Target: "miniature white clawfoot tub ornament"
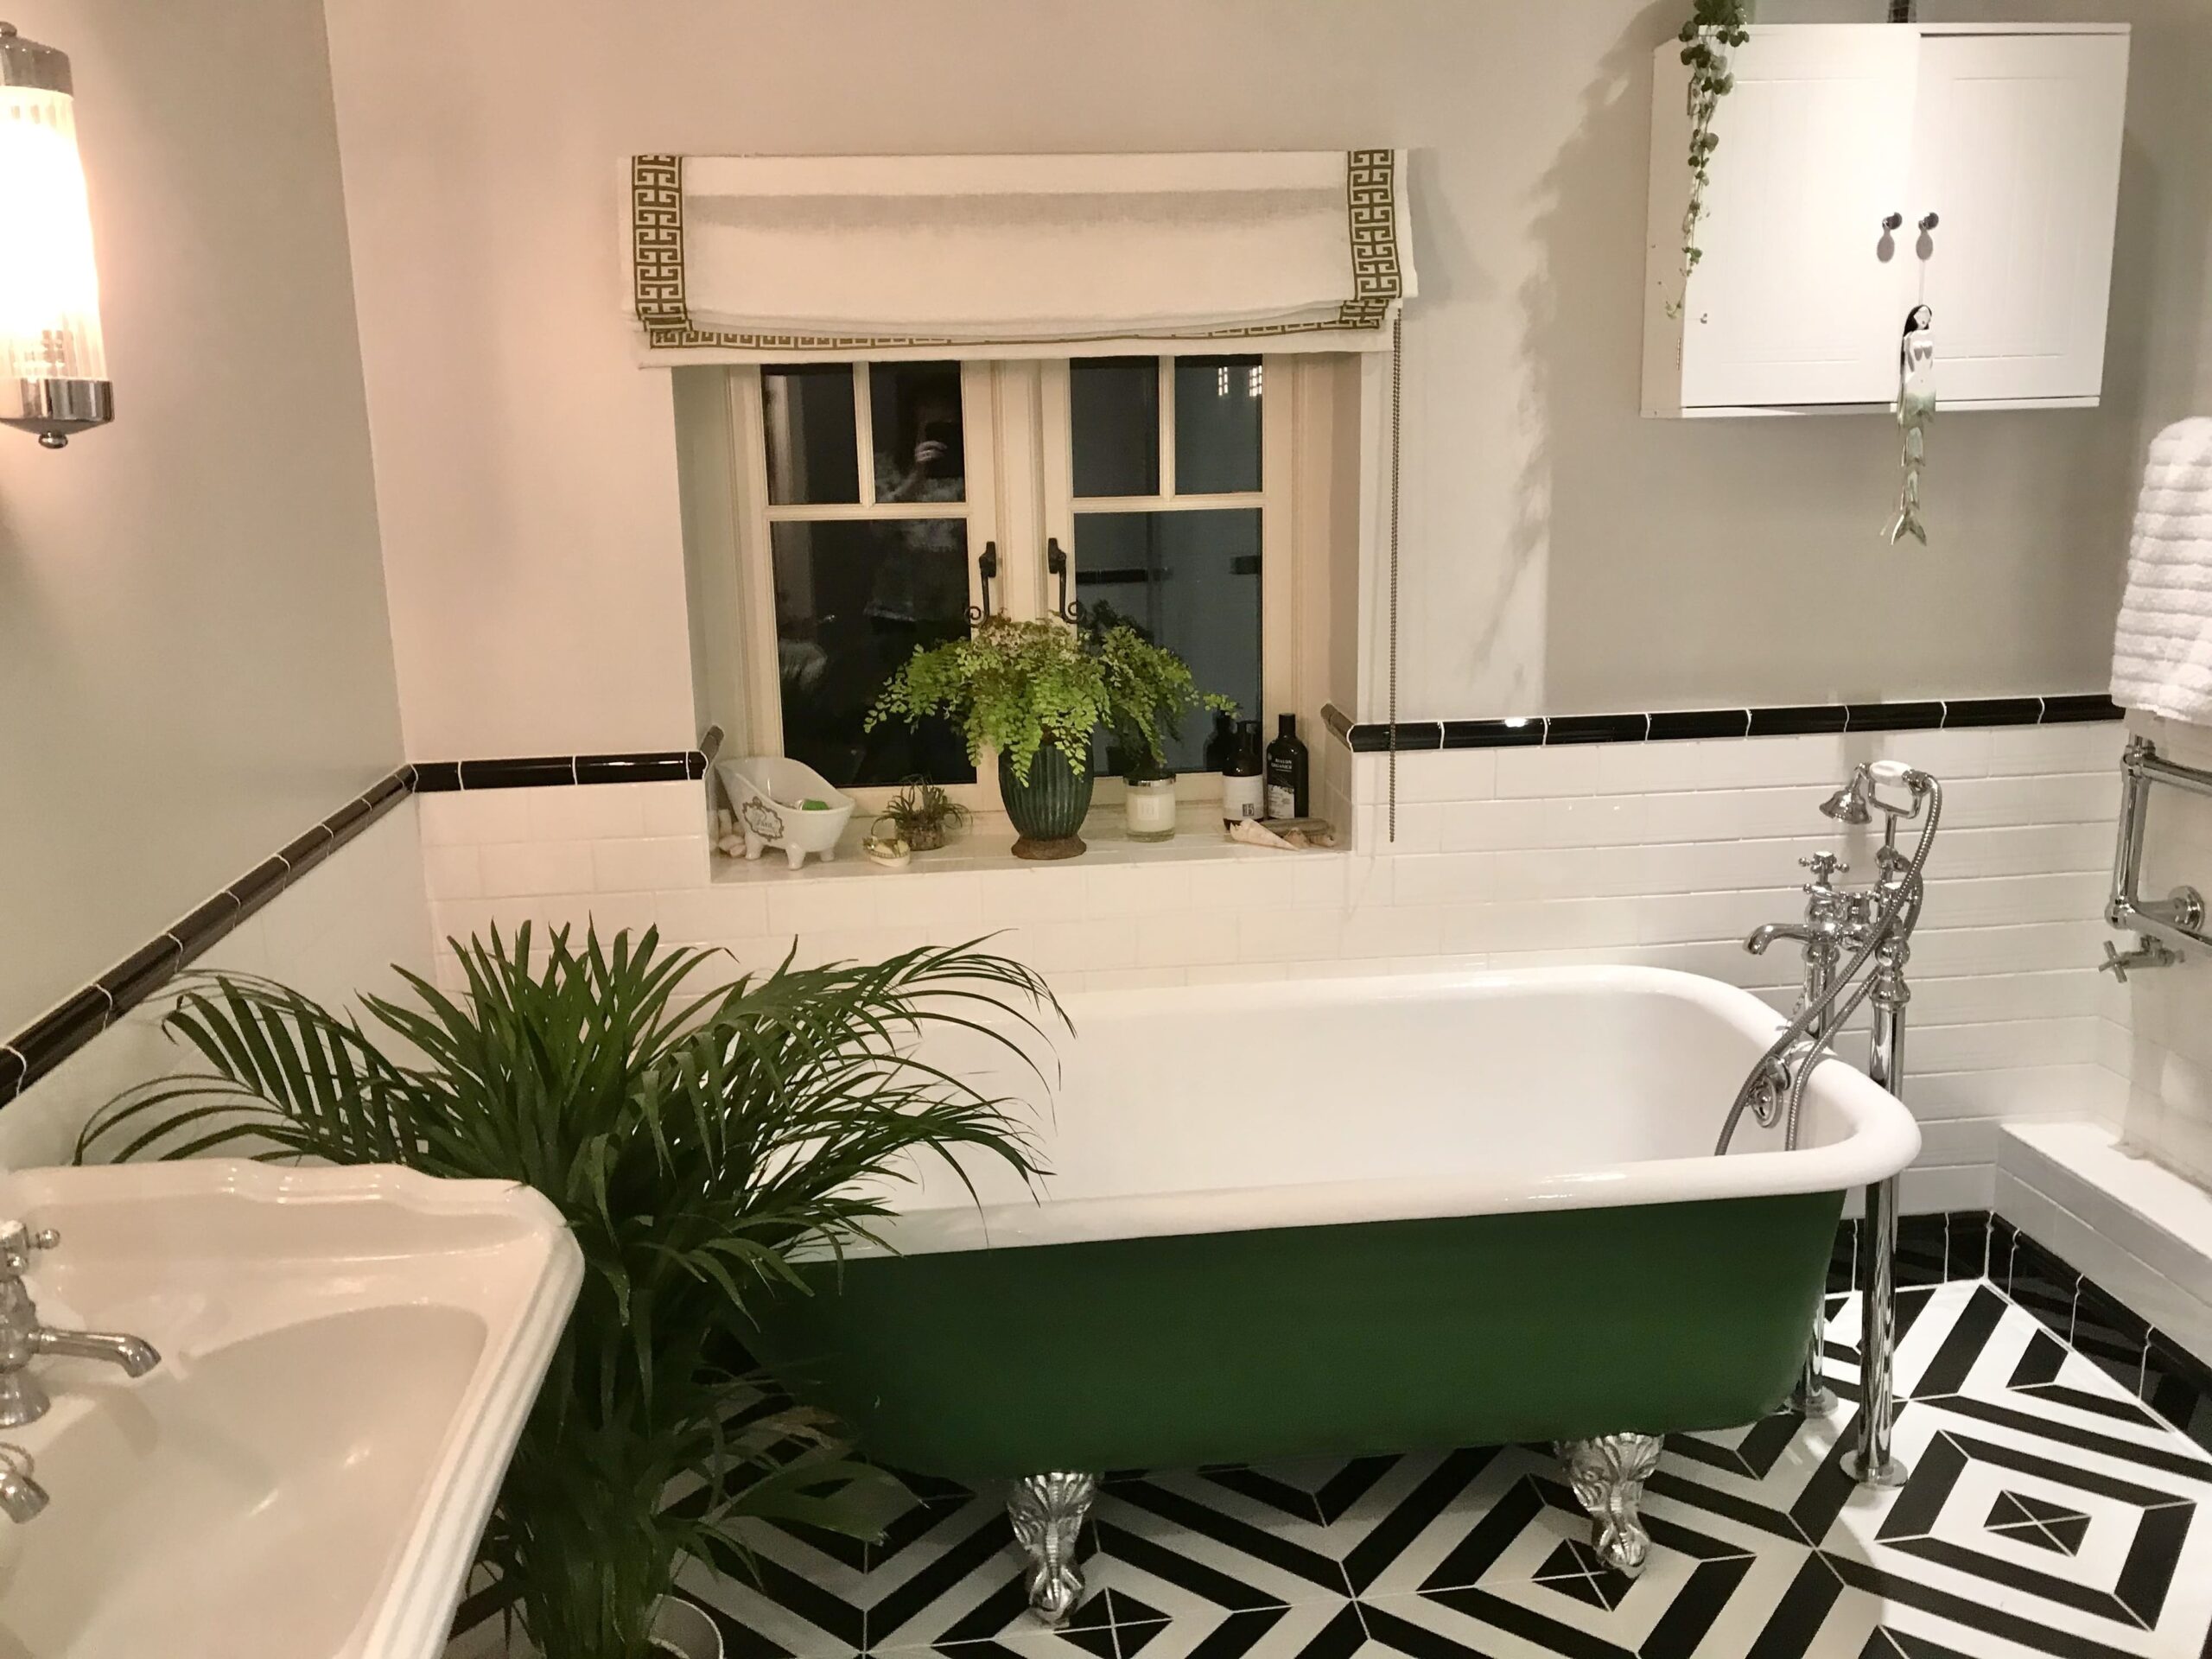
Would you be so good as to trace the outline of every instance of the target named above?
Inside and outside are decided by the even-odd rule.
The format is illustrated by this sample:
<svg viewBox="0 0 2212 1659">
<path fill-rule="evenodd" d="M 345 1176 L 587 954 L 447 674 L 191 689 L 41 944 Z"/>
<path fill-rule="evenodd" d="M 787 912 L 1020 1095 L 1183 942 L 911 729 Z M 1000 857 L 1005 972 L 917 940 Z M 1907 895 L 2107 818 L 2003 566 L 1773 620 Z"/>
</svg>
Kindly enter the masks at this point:
<svg viewBox="0 0 2212 1659">
<path fill-rule="evenodd" d="M 830 862 L 856 803 L 805 764 L 783 757 L 751 757 L 716 762 L 716 770 L 730 803 L 747 860 L 758 860 L 770 847 L 783 849 L 792 869 L 802 868 L 809 854 Z"/>
</svg>

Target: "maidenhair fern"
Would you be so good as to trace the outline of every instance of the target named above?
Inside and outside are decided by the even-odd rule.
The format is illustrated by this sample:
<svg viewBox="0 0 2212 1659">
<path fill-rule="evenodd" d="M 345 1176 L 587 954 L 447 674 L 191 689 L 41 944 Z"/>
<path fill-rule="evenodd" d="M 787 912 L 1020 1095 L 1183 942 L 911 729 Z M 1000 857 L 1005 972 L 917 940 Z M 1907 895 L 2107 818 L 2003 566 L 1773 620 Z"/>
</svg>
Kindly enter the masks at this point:
<svg viewBox="0 0 2212 1659">
<path fill-rule="evenodd" d="M 1226 697 L 1198 690 L 1190 668 L 1173 652 L 1150 642 L 1125 623 L 1090 620 L 1077 629 L 1046 620 L 1025 621 L 995 616 L 980 624 L 972 636 L 917 652 L 887 681 L 866 721 L 869 728 L 894 717 L 912 722 L 940 713 L 960 726 L 971 762 L 990 747 L 1006 758 L 1017 780 L 1026 785 L 1039 753 L 1050 747 L 1078 774 L 1088 772 L 1093 733 L 1107 726 L 1128 747 L 1158 760 L 1184 714 L 1203 709 L 1233 714 L 1236 705 Z"/>
</svg>

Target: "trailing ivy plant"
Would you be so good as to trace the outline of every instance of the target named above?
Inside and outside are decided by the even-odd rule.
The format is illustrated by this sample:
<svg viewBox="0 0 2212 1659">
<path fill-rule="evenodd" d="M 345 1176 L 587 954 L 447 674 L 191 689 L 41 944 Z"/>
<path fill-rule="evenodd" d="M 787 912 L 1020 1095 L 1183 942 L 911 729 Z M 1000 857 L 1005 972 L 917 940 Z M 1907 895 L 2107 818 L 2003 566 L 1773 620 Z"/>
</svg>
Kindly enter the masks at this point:
<svg viewBox="0 0 2212 1659">
<path fill-rule="evenodd" d="M 1058 622 L 990 617 L 969 637 L 918 652 L 887 680 L 866 720 L 868 729 L 894 717 L 912 722 L 940 713 L 960 727 L 972 762 L 988 747 L 1005 757 L 1019 783 L 1027 784 L 1039 751 L 1050 747 L 1078 774 L 1089 770 L 1093 734 L 1103 725 L 1157 759 L 1185 714 L 1200 709 L 1234 714 L 1234 701 L 1198 690 L 1190 668 L 1175 653 L 1145 639 L 1125 623 L 1071 628 Z"/>
<path fill-rule="evenodd" d="M 1713 155 L 1719 139 L 1710 129 L 1720 101 L 1735 85 L 1729 71 L 1730 51 L 1745 42 L 1751 0 L 1694 0 L 1694 14 L 1680 29 L 1681 60 L 1689 71 L 1687 95 L 1690 129 L 1687 162 L 1692 183 L 1682 223 L 1682 274 L 1685 283 L 1703 256 L 1696 237 Z M 1680 316 L 1683 302 L 1679 299 L 1669 304 L 1669 315 Z"/>
</svg>

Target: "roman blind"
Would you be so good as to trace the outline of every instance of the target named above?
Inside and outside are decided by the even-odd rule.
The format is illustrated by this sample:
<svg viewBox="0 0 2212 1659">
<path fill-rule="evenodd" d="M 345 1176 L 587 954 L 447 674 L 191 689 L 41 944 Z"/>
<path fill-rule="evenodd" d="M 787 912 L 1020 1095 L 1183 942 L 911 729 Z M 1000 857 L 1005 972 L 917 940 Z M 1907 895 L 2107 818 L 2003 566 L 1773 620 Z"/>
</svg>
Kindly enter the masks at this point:
<svg viewBox="0 0 2212 1659">
<path fill-rule="evenodd" d="M 641 356 L 646 362 L 763 362 L 827 354 L 862 359 L 1154 353 L 1169 342 L 1250 342 L 1269 351 L 1387 349 L 1393 317 L 1414 289 L 1402 150 L 801 158 L 636 156 L 630 162 L 629 234 L 632 310 Z"/>
</svg>

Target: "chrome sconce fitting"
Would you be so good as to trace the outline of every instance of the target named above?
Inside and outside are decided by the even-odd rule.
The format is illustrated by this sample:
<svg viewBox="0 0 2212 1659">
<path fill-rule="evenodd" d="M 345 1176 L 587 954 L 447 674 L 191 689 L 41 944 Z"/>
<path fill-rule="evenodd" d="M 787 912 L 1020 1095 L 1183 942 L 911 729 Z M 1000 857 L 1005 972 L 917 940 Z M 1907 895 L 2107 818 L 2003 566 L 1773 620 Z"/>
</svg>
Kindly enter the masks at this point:
<svg viewBox="0 0 2212 1659">
<path fill-rule="evenodd" d="M 75 133 L 72 75 L 67 55 L 54 48 L 22 38 L 12 24 L 0 21 L 0 220 L 10 227 L 0 245 L 0 423 L 35 434 L 43 448 L 60 449 L 71 435 L 113 419 L 112 388 L 107 376 L 88 203 Z"/>
</svg>

